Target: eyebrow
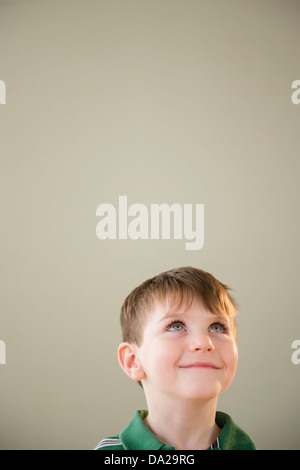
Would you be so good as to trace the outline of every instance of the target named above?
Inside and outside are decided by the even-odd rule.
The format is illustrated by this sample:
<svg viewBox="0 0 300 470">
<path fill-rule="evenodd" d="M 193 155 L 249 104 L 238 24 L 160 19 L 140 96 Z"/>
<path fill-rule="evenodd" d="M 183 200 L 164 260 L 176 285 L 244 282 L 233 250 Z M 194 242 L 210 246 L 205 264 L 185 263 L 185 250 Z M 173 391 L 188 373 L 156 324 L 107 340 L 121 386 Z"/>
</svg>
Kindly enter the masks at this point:
<svg viewBox="0 0 300 470">
<path fill-rule="evenodd" d="M 177 317 L 185 314 L 185 312 L 167 312 L 162 318 L 158 320 L 158 323 L 160 323 L 170 318 L 177 318 Z"/>
</svg>

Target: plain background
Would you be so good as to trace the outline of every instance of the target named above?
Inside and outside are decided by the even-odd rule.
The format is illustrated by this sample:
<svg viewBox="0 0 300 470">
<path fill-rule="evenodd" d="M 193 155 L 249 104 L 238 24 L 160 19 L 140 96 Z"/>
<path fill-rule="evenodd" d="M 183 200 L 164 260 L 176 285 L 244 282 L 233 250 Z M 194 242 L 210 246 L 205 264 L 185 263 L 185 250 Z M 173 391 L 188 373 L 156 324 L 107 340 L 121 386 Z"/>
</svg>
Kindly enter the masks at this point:
<svg viewBox="0 0 300 470">
<path fill-rule="evenodd" d="M 257 0 L 1 0 L 0 5 L 0 79 L 6 81 L 6 105 L 0 105 L 1 211 L 1 258 L 0 339 L 6 343 L 7 363 L 0 366 L 0 449 L 92 449 L 101 438 L 118 433 L 128 423 L 136 409 L 146 407 L 141 389 L 124 375 L 117 362 L 117 347 L 120 341 L 119 312 L 124 299 L 131 290 L 146 279 L 162 271 L 189 264 L 206 270 L 231 287 L 241 310 L 238 318 L 239 366 L 233 385 L 220 397 L 219 409 L 228 413 L 249 433 L 260 449 L 300 449 L 299 397 L 300 367 L 291 363 L 292 342 L 300 338 L 299 287 L 300 105 L 293 105 L 291 83 L 299 78 L 300 8 L 299 1 Z M 96 236 L 96 208 L 103 203 L 118 205 L 119 194 L 128 196 L 128 203 L 205 204 L 205 241 L 202 251 L 185 251 L 184 240 L 99 240 Z"/>
</svg>

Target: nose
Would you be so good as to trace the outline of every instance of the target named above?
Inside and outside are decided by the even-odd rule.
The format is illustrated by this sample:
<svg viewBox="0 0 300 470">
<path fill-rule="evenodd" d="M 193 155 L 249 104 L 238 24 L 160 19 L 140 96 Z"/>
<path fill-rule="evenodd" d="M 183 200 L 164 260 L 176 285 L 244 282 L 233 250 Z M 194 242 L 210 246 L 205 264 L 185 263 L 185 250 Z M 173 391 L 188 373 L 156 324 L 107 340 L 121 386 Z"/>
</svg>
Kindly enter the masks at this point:
<svg viewBox="0 0 300 470">
<path fill-rule="evenodd" d="M 198 333 L 193 335 L 190 339 L 189 347 L 190 351 L 200 351 L 205 352 L 214 351 L 215 347 L 208 333 Z"/>
</svg>

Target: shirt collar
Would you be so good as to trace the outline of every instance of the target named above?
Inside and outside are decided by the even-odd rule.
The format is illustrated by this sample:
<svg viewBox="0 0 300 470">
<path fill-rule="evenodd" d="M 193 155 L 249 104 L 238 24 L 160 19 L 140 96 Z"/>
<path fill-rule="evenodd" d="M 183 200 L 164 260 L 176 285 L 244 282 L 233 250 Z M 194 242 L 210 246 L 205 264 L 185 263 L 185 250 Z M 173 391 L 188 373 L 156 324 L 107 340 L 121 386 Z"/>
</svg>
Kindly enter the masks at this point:
<svg viewBox="0 0 300 470">
<path fill-rule="evenodd" d="M 121 432 L 119 436 L 125 449 L 128 450 L 132 449 L 147 450 L 175 450 L 173 446 L 170 446 L 159 440 L 149 429 L 145 424 L 144 420 L 149 412 L 146 410 L 137 410 L 135 413 L 133 418 L 126 428 Z"/>
<path fill-rule="evenodd" d="M 158 439 L 145 424 L 144 420 L 148 414 L 148 410 L 137 410 L 135 413 L 133 418 L 126 428 L 121 432 L 119 436 L 125 449 L 130 450 L 138 449 L 141 450 L 176 450 L 173 446 L 168 445 Z M 220 427 L 228 426 L 228 420 L 229 416 L 224 413 L 217 412 L 216 418 L 216 422 Z M 212 445 L 209 449 L 214 450 L 221 450 L 222 432 L 219 437 Z"/>
</svg>

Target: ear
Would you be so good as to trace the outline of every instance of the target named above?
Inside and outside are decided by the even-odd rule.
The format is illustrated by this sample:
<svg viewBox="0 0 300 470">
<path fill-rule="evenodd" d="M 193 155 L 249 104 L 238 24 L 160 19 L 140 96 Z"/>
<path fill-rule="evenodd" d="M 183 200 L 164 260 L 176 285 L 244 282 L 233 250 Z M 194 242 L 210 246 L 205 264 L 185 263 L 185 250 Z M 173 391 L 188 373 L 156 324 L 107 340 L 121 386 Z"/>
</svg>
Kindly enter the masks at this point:
<svg viewBox="0 0 300 470">
<path fill-rule="evenodd" d="M 118 350 L 118 357 L 119 363 L 124 372 L 132 379 L 136 381 L 141 381 L 145 377 L 145 373 L 141 364 L 137 356 L 136 345 L 126 342 L 124 342 L 119 345 Z"/>
</svg>

